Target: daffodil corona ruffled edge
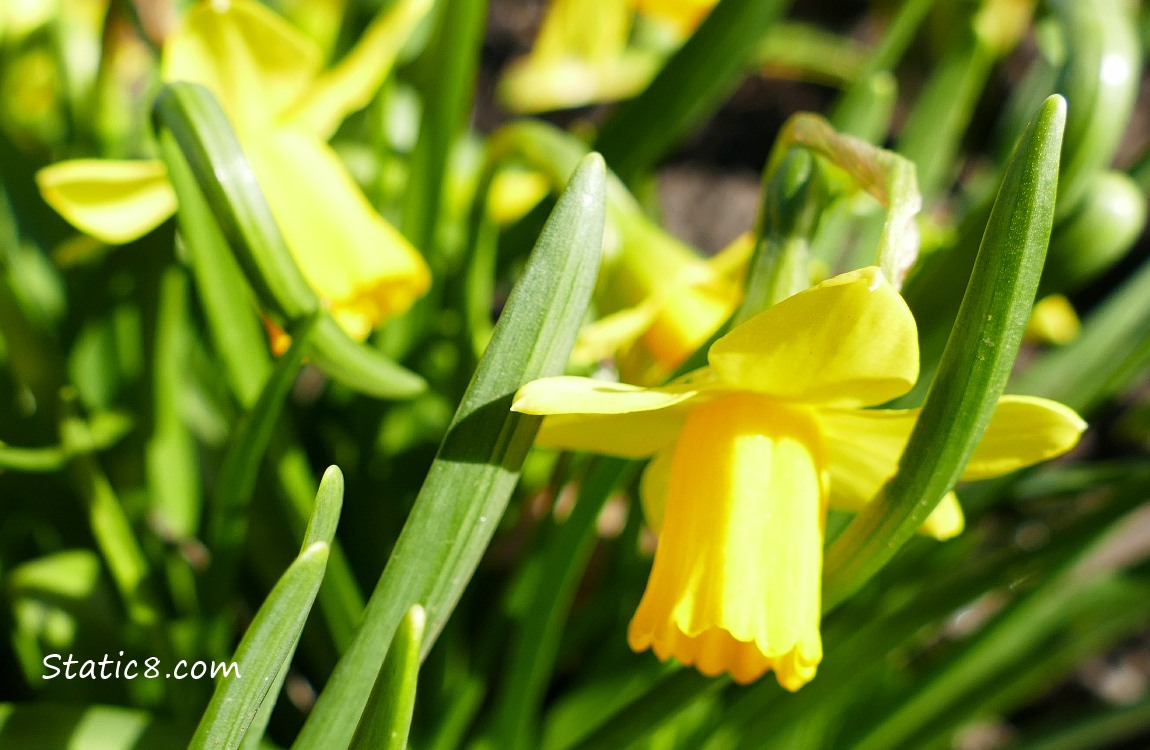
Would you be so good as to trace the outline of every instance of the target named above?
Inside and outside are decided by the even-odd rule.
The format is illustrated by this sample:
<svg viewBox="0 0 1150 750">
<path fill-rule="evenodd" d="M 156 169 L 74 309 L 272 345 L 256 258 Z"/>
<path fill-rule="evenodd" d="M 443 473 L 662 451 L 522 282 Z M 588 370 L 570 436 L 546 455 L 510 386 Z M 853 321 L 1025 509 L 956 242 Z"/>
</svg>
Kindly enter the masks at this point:
<svg viewBox="0 0 1150 750">
<path fill-rule="evenodd" d="M 301 271 L 351 337 L 362 340 L 386 318 L 405 311 L 430 285 L 430 271 L 417 250 L 373 209 L 326 140 L 349 113 L 365 105 L 387 75 L 403 42 L 430 7 L 430 0 L 401 0 L 370 25 L 358 45 L 335 67 L 323 71 L 318 46 L 264 6 L 249 0 L 203 2 L 192 7 L 164 43 L 162 66 L 163 80 L 200 83 L 213 92 L 231 121 L 271 210 Z M 161 161 L 85 160 L 61 162 L 41 170 L 36 179 L 46 201 L 74 226 L 109 244 L 122 244 L 142 237 L 173 214 L 177 201 Z"/>
<path fill-rule="evenodd" d="M 664 387 L 647 388 L 574 377 L 549 378 L 526 384 L 515 397 L 512 410 L 546 416 L 536 441 L 540 445 L 635 458 L 653 457 L 642 477 L 641 492 L 646 519 L 659 536 L 650 580 L 627 637 L 637 651 L 651 648 L 662 659 L 674 658 L 709 675 L 728 673 L 738 682 L 750 682 L 772 669 L 782 687 L 794 691 L 813 678 L 822 655 L 819 628 L 823 526 L 828 505 L 858 511 L 892 477 L 918 415 L 917 410 L 866 409 L 907 392 L 918 377 L 917 331 L 909 308 L 876 267 L 837 276 L 784 301 L 734 329 L 710 347 L 708 366 Z M 1003 397 L 962 479 L 995 477 L 1061 454 L 1075 445 L 1086 424 L 1073 411 L 1056 402 L 1030 397 Z M 962 531 L 963 517 L 955 495 L 947 493 L 920 531 L 944 540 Z"/>
</svg>

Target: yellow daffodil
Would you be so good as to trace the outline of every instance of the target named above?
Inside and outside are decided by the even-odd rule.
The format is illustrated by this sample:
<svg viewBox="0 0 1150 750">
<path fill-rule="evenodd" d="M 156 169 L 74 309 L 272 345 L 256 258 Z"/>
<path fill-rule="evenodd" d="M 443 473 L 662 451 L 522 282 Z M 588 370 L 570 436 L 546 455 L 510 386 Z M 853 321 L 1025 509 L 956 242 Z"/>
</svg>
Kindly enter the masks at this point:
<svg viewBox="0 0 1150 750">
<path fill-rule="evenodd" d="M 749 235 L 740 237 L 716 257 L 704 259 L 639 213 L 627 216 L 621 211 L 612 211 L 612 224 L 618 238 L 618 248 L 606 254 L 595 299 L 603 318 L 581 330 L 573 357 L 576 361 L 585 362 L 614 356 L 624 380 L 643 384 L 663 381 L 721 326 L 741 299 L 741 277 L 753 248 Z"/>
<path fill-rule="evenodd" d="M 551 0 L 532 51 L 509 66 L 500 84 L 500 97 L 507 106 L 516 112 L 540 112 L 629 98 L 645 88 L 667 55 L 690 35 L 718 0 Z M 652 20 L 647 33 L 634 34 L 636 20 Z"/>
<path fill-rule="evenodd" d="M 638 10 L 648 16 L 670 25 L 680 36 L 685 36 L 691 33 L 702 21 L 715 5 L 718 0 L 638 0 Z"/>
<path fill-rule="evenodd" d="M 317 45 L 261 4 L 247 0 L 197 3 L 163 43 L 162 79 L 195 82 L 212 90 L 230 119 L 275 218 L 300 269 L 350 335 L 362 340 L 386 317 L 403 311 L 429 287 L 429 268 L 407 240 L 373 209 L 327 142 L 345 116 L 367 104 L 388 73 L 402 44 L 430 6 L 430 0 L 400 0 L 370 26 L 356 47 L 335 67 L 324 71 Z M 38 182 L 45 199 L 76 227 L 112 245 L 128 242 L 150 231 L 172 214 L 177 202 L 161 161 L 88 160 L 61 162 L 39 172 Z"/>
<path fill-rule="evenodd" d="M 781 686 L 794 691 L 813 678 L 822 654 L 819 626 L 823 529 L 827 505 L 858 510 L 893 474 L 917 417 L 917 410 L 866 410 L 906 392 L 918 377 L 917 331 L 906 304 L 875 267 L 841 275 L 793 296 L 735 328 L 710 348 L 708 366 L 664 387 L 646 388 L 573 377 L 547 378 L 529 383 L 515 396 L 514 411 L 545 416 L 538 444 L 635 458 L 653 456 L 642 478 L 641 493 L 647 521 L 660 534 L 650 581 L 628 631 L 629 644 L 637 651 L 652 648 L 661 659 L 674 658 L 711 676 L 725 672 L 744 684 L 773 669 Z M 969 480 L 1001 475 L 1060 454 L 1074 445 L 1085 426 L 1075 413 L 1061 404 L 1036 398 L 1004 396 L 962 477 Z M 952 492 L 941 501 L 921 531 L 943 539 L 961 532 L 964 519 Z"/>
</svg>

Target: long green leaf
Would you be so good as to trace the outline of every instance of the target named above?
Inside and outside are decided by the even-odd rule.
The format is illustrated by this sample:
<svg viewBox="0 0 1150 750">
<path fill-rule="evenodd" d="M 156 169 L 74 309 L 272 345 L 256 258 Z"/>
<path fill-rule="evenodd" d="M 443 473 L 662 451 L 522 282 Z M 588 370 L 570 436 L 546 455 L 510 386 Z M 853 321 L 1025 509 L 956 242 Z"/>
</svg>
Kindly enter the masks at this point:
<svg viewBox="0 0 1150 750">
<path fill-rule="evenodd" d="M 559 637 L 595 542 L 596 520 L 613 488 L 617 486 L 631 464 L 620 459 L 597 461 L 583 480 L 578 499 L 571 516 L 559 527 L 550 543 L 542 552 L 540 581 L 527 608 L 511 659 L 509 672 L 494 709 L 495 723 L 493 747 L 508 749 L 537 746 L 531 735 L 559 649 Z"/>
<path fill-rule="evenodd" d="M 1062 133 L 1066 109 L 1064 100 L 1057 96 L 1047 99 L 1017 151 L 1006 174 L 989 221 L 968 287 L 936 376 L 900 463 L 898 473 L 827 551 L 823 609 L 830 609 L 854 592 L 894 555 L 955 483 L 981 436 L 1007 381 L 1033 301 L 1041 271 L 1052 225 Z"/>
<path fill-rule="evenodd" d="M 138 750 L 145 747 L 151 750 L 179 750 L 186 747 L 188 733 L 147 712 L 118 706 L 38 703 L 0 703 L 0 747 L 36 750 L 65 747 L 69 750 Z"/>
<path fill-rule="evenodd" d="M 304 550 L 288 569 L 264 602 L 233 656 L 234 670 L 222 677 L 188 747 L 193 750 L 239 747 L 253 719 L 285 663 L 290 660 L 323 576 L 328 556 L 328 543 L 316 542 Z"/>
<path fill-rule="evenodd" d="M 556 206 L 502 314 L 383 573 L 368 604 L 363 623 L 352 646 L 342 658 L 295 743 L 297 750 L 347 747 L 395 629 L 412 604 L 424 605 L 428 618 L 424 654 L 431 647 L 486 549 L 517 481 L 521 464 L 540 420 L 508 412 L 514 392 L 529 380 L 561 372 L 588 304 L 598 268 L 604 225 L 605 166 L 601 157 L 593 154 L 584 159 Z"/>
<path fill-rule="evenodd" d="M 370 698 L 361 718 L 351 745 L 351 750 L 405 750 L 414 708 L 422 642 L 427 615 L 421 606 L 415 604 L 405 616 L 396 632 Z"/>
<path fill-rule="evenodd" d="M 235 672 L 226 672 L 218 684 L 188 748 L 238 748 L 258 713 L 262 722 L 255 727 L 261 734 L 267 713 L 259 714 L 262 704 L 277 694 L 322 580 L 343 501 L 343 477 L 333 466 L 324 476 L 303 548 L 260 607 L 234 654 Z"/>
<path fill-rule="evenodd" d="M 218 607 L 226 598 L 237 573 L 238 559 L 247 532 L 250 501 L 254 490 L 262 457 L 266 451 L 282 407 L 295 380 L 318 317 L 314 316 L 292 331 L 292 343 L 288 350 L 278 361 L 253 408 L 236 424 L 230 437 L 216 483 L 207 530 L 206 541 L 212 553 L 213 573 L 208 593 Z"/>
<path fill-rule="evenodd" d="M 322 304 L 294 261 L 225 115 L 211 93 L 200 85 L 178 82 L 165 86 L 156 100 L 155 111 L 160 124 L 171 133 L 248 278 L 265 305 L 289 326 L 321 310 Z M 425 390 L 424 380 L 370 347 L 352 341 L 326 312 L 322 312 L 311 350 L 330 376 L 355 389 L 380 398 L 409 398 Z"/>
</svg>

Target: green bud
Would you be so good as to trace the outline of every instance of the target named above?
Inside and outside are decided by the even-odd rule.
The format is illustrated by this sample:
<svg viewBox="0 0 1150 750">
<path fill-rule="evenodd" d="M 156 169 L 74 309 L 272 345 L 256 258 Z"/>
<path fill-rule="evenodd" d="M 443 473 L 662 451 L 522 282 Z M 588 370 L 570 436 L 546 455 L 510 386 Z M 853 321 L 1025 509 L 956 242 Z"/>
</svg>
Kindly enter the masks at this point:
<svg viewBox="0 0 1150 750">
<path fill-rule="evenodd" d="M 1074 212 L 1056 223 L 1053 231 L 1040 294 L 1057 291 L 1073 291 L 1100 275 L 1122 258 L 1140 235 L 1146 220 L 1146 201 L 1135 182 L 1122 172 L 1104 171 L 1094 175 Z"/>
</svg>

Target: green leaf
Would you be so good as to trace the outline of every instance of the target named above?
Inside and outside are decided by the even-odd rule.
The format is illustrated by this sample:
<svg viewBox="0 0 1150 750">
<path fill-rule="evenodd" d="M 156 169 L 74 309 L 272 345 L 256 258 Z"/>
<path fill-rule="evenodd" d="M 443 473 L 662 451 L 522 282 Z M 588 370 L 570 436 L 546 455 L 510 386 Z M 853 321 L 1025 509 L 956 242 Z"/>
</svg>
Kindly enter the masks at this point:
<svg viewBox="0 0 1150 750">
<path fill-rule="evenodd" d="M 827 551 L 825 566 L 824 611 L 832 608 L 855 591 L 896 553 L 955 483 L 983 433 L 1008 378 L 1034 298 L 1051 230 L 1066 102 L 1055 95 L 1046 101 L 1016 152 L 1003 181 L 962 304 L 930 391 L 895 475 Z"/>
<path fill-rule="evenodd" d="M 426 620 L 425 610 L 419 605 L 414 605 L 400 623 L 350 746 L 351 750 L 405 750 L 414 708 L 422 642 Z"/>
<path fill-rule="evenodd" d="M 90 419 L 85 430 L 76 437 L 88 439 L 87 444 L 67 446 L 57 445 L 33 448 L 18 447 L 0 443 L 0 470 L 11 470 L 25 472 L 55 472 L 65 467 L 73 452 L 92 453 L 99 452 L 117 443 L 130 432 L 134 425 L 132 419 L 126 415 L 118 412 L 104 412 L 95 415 Z"/>
<path fill-rule="evenodd" d="M 151 567 L 123 506 L 106 474 L 86 448 L 94 443 L 88 424 L 75 413 L 74 394 L 66 388 L 62 394 L 64 416 L 60 424 L 61 445 L 70 458 L 70 467 L 80 495 L 84 501 L 93 538 L 107 565 L 113 581 L 122 598 L 131 620 L 138 624 L 150 626 L 159 622 L 160 613 L 153 587 Z"/>
<path fill-rule="evenodd" d="M 783 16 L 791 0 L 722 0 L 639 96 L 621 104 L 601 130 L 595 144 L 615 173 L 629 185 L 650 169 L 708 116 L 731 92 L 747 72 L 757 46 L 767 28 Z"/>
<path fill-rule="evenodd" d="M 562 524 L 541 554 L 540 580 L 528 604 L 516 638 L 508 672 L 493 710 L 495 722 L 492 747 L 508 749 L 538 746 L 537 738 L 533 741 L 534 724 L 542 704 L 558 652 L 564 624 L 596 540 L 596 521 L 611 492 L 636 464 L 618 459 L 597 460 L 581 482 L 579 496 L 571 515 Z"/>
<path fill-rule="evenodd" d="M 156 750 L 177 750 L 186 747 L 187 733 L 144 711 L 116 706 L 92 705 L 57 705 L 41 703 L 2 703 L 0 707 L 0 746 L 25 750 L 57 750 L 65 747 L 69 750 L 137 750 L 144 747 Z"/>
<path fill-rule="evenodd" d="M 875 723 L 861 740 L 851 746 L 859 750 L 879 750 L 892 747 L 921 746 L 915 739 L 920 731 L 929 730 L 952 705 L 973 699 L 972 694 L 1010 672 L 1022 669 L 1016 663 L 1020 656 L 1049 636 L 1053 629 L 1079 607 L 1076 603 L 1092 589 L 1111 583 L 1081 564 L 1101 549 L 1107 531 L 1145 498 L 1146 488 L 1144 481 L 1119 486 L 1117 494 L 1103 510 L 1079 523 L 1077 544 L 1068 545 L 1062 561 L 1037 587 L 1010 605 L 1002 614 L 922 679 L 896 701 L 895 708 Z"/>
<path fill-rule="evenodd" d="M 374 349 L 351 340 L 329 315 L 295 263 L 223 111 L 210 92 L 199 85 L 179 82 L 166 85 L 156 100 L 155 112 L 160 125 L 170 131 L 252 286 L 264 305 L 289 326 L 320 311 L 320 321 L 311 347 L 317 361 L 332 378 L 366 394 L 381 398 L 409 398 L 423 391 L 426 385 L 423 380 Z"/>
<path fill-rule="evenodd" d="M 296 377 L 317 322 L 318 314 L 313 316 L 291 331 L 292 343 L 288 350 L 277 362 L 255 405 L 236 424 L 229 438 L 214 490 L 205 540 L 212 555 L 212 573 L 207 593 L 217 607 L 222 606 L 230 593 L 231 585 L 238 573 L 239 555 L 247 534 L 250 505 L 263 455 L 266 451 L 281 411 Z"/>
<path fill-rule="evenodd" d="M 1140 47 L 1132 16 L 1125 4 L 1116 0 L 1095 0 L 1085 3 L 1072 0 L 1056 0 L 1049 4 L 1064 33 L 1066 56 L 1056 87 L 1069 104 L 1064 144 L 1063 171 L 1059 184 L 1058 220 L 1075 209 L 1087 190 L 1095 173 L 1109 165 L 1117 150 L 1131 117 L 1137 95 L 1142 67 Z"/>
<path fill-rule="evenodd" d="M 179 406 L 184 397 L 188 348 L 190 344 L 188 281 L 186 270 L 171 262 L 159 274 L 151 357 L 152 430 L 145 448 L 148 489 L 154 513 L 175 538 L 186 539 L 198 535 L 202 504 L 197 447 Z"/>
<path fill-rule="evenodd" d="M 290 661 L 322 579 L 328 556 L 329 545 L 321 540 L 305 548 L 280 579 L 260 608 L 233 655 L 234 668 L 222 676 L 189 745 L 189 750 L 201 750 L 221 748 L 238 748 L 261 704 L 269 695 L 270 689 L 284 665 Z"/>
<path fill-rule="evenodd" d="M 314 510 L 304 538 L 302 548 L 306 549 L 319 542 L 328 544 L 333 553 L 338 549 L 333 543 L 338 524 L 344 495 L 344 479 L 339 467 L 331 466 L 325 471 L 315 498 Z M 275 698 L 279 693 L 286 678 L 290 662 L 285 660 L 271 683 L 263 700 L 253 718 L 242 743 L 243 750 L 255 750 L 259 747 L 275 706 Z M 333 555 L 328 557 L 329 569 L 335 559 Z M 323 597 L 323 586 L 317 596 Z"/>
<path fill-rule="evenodd" d="M 514 392 L 528 381 L 562 372 L 590 298 L 598 268 L 604 225 L 605 165 L 595 153 L 585 158 L 553 211 L 500 318 L 383 573 L 371 597 L 355 641 L 341 659 L 293 747 L 299 749 L 347 747 L 395 629 L 412 604 L 423 604 L 428 616 L 424 654 L 431 648 L 489 543 L 518 479 L 520 466 L 537 429 L 540 419 L 508 412 Z"/>
<path fill-rule="evenodd" d="M 487 16 L 487 0 L 440 0 L 435 11 L 436 22 L 430 44 L 418 62 L 423 74 L 421 98 L 424 104 L 418 130 L 419 136 L 409 164 L 409 180 L 405 190 L 402 230 L 412 243 L 430 257 L 435 257 L 436 233 L 448 170 L 448 161 L 463 128 L 475 94 L 475 80 Z"/>
<path fill-rule="evenodd" d="M 186 244 L 188 259 L 213 345 L 223 365 L 223 372 L 238 401 L 245 406 L 253 405 L 272 368 L 266 335 L 259 322 L 255 301 L 238 264 L 171 130 L 162 129 L 158 136 L 161 153 L 179 203 L 176 218 L 180 236 Z"/>
<path fill-rule="evenodd" d="M 598 748 L 624 748 L 645 737 L 696 703 L 722 688 L 729 682 L 724 678 L 708 678 L 690 669 L 680 669 L 667 675 L 651 690 L 622 708 L 601 726 L 574 746 L 574 750 L 594 750 Z"/>
</svg>

